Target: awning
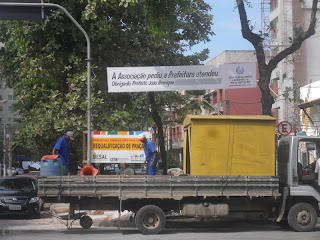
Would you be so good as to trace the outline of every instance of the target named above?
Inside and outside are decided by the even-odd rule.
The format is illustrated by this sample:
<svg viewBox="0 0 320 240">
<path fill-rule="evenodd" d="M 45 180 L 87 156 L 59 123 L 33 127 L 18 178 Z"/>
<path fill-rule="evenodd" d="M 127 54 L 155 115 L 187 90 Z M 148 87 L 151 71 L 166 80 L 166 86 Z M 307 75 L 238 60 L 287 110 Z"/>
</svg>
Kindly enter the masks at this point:
<svg viewBox="0 0 320 240">
<path fill-rule="evenodd" d="M 313 106 L 316 105 L 320 105 L 320 98 L 316 99 L 315 99 L 305 103 L 298 105 L 299 108 L 302 109 L 308 108 Z"/>
</svg>

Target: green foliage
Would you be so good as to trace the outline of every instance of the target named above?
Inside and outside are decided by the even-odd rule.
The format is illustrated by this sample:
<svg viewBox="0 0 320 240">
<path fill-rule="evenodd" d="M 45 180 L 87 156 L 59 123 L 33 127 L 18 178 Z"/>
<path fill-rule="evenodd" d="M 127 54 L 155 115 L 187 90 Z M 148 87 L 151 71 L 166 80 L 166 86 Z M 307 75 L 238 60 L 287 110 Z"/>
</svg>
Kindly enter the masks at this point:
<svg viewBox="0 0 320 240">
<path fill-rule="evenodd" d="M 107 93 L 106 67 L 119 66 L 186 65 L 197 64 L 208 57 L 208 48 L 189 56 L 183 56 L 189 47 L 200 42 L 208 41 L 211 33 L 212 16 L 208 14 L 209 6 L 201 0 L 150 0 L 146 1 L 122 0 L 55 0 L 49 1 L 65 7 L 90 36 L 92 50 L 92 129 L 99 130 L 140 130 L 145 126 L 146 104 L 146 93 L 123 93 L 111 94 Z M 70 20 L 60 11 L 52 9 L 44 23 L 32 22 L 0 21 L 0 42 L 4 42 L 5 46 L 0 53 L 0 70 L 9 87 L 13 88 L 18 101 L 15 107 L 20 116 L 19 122 L 20 128 L 15 139 L 16 144 L 29 149 L 37 150 L 38 157 L 45 154 L 50 154 L 56 140 L 67 130 L 73 130 L 77 136 L 74 144 L 77 148 L 76 158 L 80 160 L 82 132 L 87 129 L 86 110 L 87 106 L 86 55 L 86 42 L 83 35 Z M 177 108 L 188 98 L 173 93 L 156 93 L 156 98 L 158 106 L 173 106 Z M 149 116 L 150 126 L 152 122 Z"/>
</svg>

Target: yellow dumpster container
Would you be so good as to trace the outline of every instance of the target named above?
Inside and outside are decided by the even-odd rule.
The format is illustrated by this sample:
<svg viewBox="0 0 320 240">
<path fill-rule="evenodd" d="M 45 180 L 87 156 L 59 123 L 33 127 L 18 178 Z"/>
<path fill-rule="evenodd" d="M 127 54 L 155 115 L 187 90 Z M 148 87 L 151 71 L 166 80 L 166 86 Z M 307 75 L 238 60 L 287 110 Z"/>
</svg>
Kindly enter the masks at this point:
<svg viewBox="0 0 320 240">
<path fill-rule="evenodd" d="M 188 115 L 184 121 L 184 173 L 192 175 L 207 176 L 274 176 L 276 171 L 275 167 L 276 162 L 275 157 L 276 146 L 275 133 L 275 119 L 269 116 L 204 116 Z"/>
</svg>

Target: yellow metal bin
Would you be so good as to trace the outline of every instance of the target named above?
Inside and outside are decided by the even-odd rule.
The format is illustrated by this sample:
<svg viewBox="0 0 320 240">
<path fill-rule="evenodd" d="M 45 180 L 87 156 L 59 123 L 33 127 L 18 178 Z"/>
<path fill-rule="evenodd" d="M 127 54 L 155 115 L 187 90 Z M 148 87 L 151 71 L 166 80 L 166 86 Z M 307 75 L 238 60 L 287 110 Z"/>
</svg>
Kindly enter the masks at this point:
<svg viewBox="0 0 320 240">
<path fill-rule="evenodd" d="M 204 176 L 275 176 L 275 119 L 269 116 L 204 116 L 188 115 L 184 121 L 184 171 L 186 174 Z"/>
</svg>

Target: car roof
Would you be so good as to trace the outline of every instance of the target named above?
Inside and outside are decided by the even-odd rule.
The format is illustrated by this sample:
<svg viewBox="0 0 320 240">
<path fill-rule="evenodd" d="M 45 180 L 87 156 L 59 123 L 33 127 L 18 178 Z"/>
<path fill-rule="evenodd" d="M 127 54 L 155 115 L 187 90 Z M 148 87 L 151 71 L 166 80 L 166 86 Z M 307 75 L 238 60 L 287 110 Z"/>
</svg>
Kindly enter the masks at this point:
<svg viewBox="0 0 320 240">
<path fill-rule="evenodd" d="M 0 178 L 0 180 L 5 179 L 24 179 L 37 180 L 33 177 L 29 176 L 6 176 L 8 177 L 4 177 Z"/>
</svg>

